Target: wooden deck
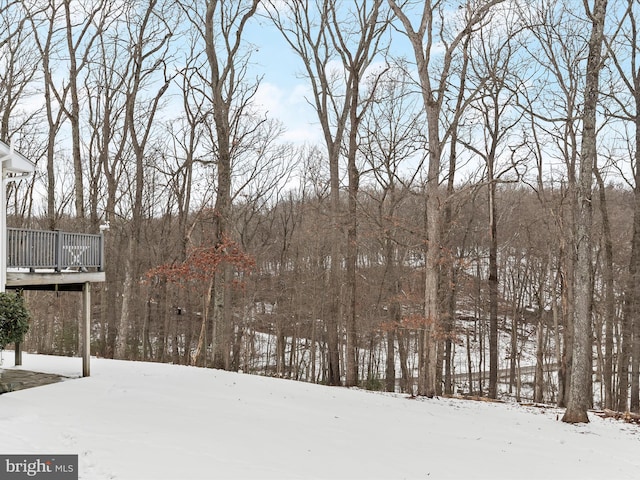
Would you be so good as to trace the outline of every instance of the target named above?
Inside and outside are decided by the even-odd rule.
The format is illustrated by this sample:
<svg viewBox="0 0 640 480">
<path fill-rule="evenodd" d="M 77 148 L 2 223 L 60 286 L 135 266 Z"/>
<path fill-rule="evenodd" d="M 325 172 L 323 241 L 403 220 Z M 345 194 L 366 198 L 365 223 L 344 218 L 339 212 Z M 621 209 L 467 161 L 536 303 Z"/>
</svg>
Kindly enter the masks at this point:
<svg viewBox="0 0 640 480">
<path fill-rule="evenodd" d="M 65 291 L 82 291 L 82 287 L 86 283 L 105 282 L 105 272 L 52 272 L 48 273 L 38 272 L 13 272 L 9 271 L 7 273 L 6 288 L 11 289 L 36 290 Z"/>
<path fill-rule="evenodd" d="M 0 273 L 4 277 L 2 282 L 6 289 L 69 291 L 82 292 L 82 357 L 83 361 L 82 376 L 90 376 L 91 314 L 91 283 L 105 282 L 104 261 L 104 234 L 83 234 L 58 231 L 43 231 L 28 229 L 7 228 L 5 238 L 0 249 L 5 260 L 4 268 Z M 16 365 L 22 365 L 21 348 L 16 343 Z"/>
<path fill-rule="evenodd" d="M 7 260 L 6 287 L 12 289 L 70 291 L 82 291 L 85 283 L 105 282 L 104 263 L 104 242 L 102 234 L 83 234 L 58 231 L 43 231 L 28 229 L 7 228 Z"/>
</svg>

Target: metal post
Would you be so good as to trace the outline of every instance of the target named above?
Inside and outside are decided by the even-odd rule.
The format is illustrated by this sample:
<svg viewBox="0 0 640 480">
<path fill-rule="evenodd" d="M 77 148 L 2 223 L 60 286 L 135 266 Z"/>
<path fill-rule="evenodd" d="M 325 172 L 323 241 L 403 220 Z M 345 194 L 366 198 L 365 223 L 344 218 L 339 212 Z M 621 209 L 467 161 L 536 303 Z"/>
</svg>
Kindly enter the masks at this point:
<svg viewBox="0 0 640 480">
<path fill-rule="evenodd" d="M 84 320 L 83 337 L 83 377 L 86 377 L 90 376 L 90 359 L 91 337 L 91 286 L 90 282 L 85 282 L 83 288 L 83 316 Z"/>
</svg>

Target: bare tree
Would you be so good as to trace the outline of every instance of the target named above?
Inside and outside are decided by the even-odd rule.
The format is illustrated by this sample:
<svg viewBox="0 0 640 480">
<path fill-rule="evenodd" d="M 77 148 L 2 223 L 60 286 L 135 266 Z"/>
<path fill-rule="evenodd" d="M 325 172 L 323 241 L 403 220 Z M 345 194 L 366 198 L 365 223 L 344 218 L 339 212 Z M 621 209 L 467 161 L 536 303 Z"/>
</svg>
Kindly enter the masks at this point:
<svg viewBox="0 0 640 480">
<path fill-rule="evenodd" d="M 609 113 L 612 117 L 620 119 L 632 126 L 634 133 L 629 141 L 628 154 L 633 160 L 632 180 L 628 182 L 633 192 L 633 225 L 627 284 L 624 293 L 624 300 L 621 339 L 622 344 L 618 358 L 618 388 L 617 395 L 618 401 L 616 407 L 619 411 L 626 411 L 628 406 L 635 412 L 640 411 L 640 338 L 640 295 L 640 108 L 640 36 L 637 23 L 640 15 L 637 2 L 629 0 L 625 4 L 625 8 L 615 12 L 617 16 L 616 35 L 607 40 L 607 52 L 618 78 L 617 84 L 621 86 L 621 91 L 612 91 L 611 99 L 615 102 L 615 108 Z M 631 400 L 629 406 L 629 362 L 630 356 L 632 360 L 631 391 Z M 606 369 L 610 370 L 609 344 L 607 335 Z M 625 155 L 624 164 L 628 161 Z"/>
<path fill-rule="evenodd" d="M 107 0 L 96 0 L 95 2 L 79 5 L 68 0 L 63 0 L 64 17 L 68 64 L 68 83 L 70 102 L 69 106 L 63 106 L 71 125 L 72 153 L 74 177 L 74 197 L 76 216 L 81 219 L 85 219 L 83 168 L 81 147 L 80 90 L 80 75 L 94 53 L 93 45 L 97 38 L 104 33 L 110 13 L 111 2 Z M 83 22 L 77 25 L 73 22 L 79 17 Z M 55 68 L 60 70 L 60 64 Z"/>
<path fill-rule="evenodd" d="M 30 4 L 23 0 L 23 6 L 32 29 L 33 37 L 41 57 L 43 74 L 44 90 L 44 105 L 46 113 L 48 130 L 46 154 L 47 164 L 47 207 L 48 225 L 51 230 L 55 229 L 57 224 L 56 203 L 56 181 L 55 158 L 59 154 L 56 148 L 57 138 L 61 127 L 64 121 L 64 107 L 69 90 L 68 84 L 57 87 L 53 72 L 56 67 L 57 44 L 60 30 L 58 23 L 61 5 L 51 4 L 42 8 Z"/>
<path fill-rule="evenodd" d="M 481 127 L 480 131 L 471 130 L 471 139 L 461 141 L 466 148 L 474 153 L 485 162 L 485 179 L 487 191 L 489 242 L 489 385 L 488 396 L 496 399 L 499 363 L 498 328 L 498 296 L 499 290 L 498 267 L 498 211 L 496 190 L 500 183 L 517 181 L 518 167 L 514 157 L 520 141 L 516 140 L 513 132 L 520 122 L 523 114 L 512 108 L 516 98 L 519 80 L 516 75 L 523 70 L 516 62 L 519 28 L 512 19 L 513 15 L 506 14 L 503 23 L 495 22 L 481 29 L 478 34 L 478 46 L 470 53 L 472 76 L 470 82 L 476 83 L 478 91 L 477 98 L 470 103 L 470 116 L 479 120 L 474 124 Z M 517 336 L 515 315 L 513 319 L 512 336 Z M 512 347 L 512 355 L 516 356 L 516 350 Z"/>
<path fill-rule="evenodd" d="M 592 24 L 589 41 L 589 50 L 587 60 L 584 99 L 582 141 L 577 198 L 576 239 L 577 254 L 576 263 L 575 304 L 573 358 L 569 399 L 563 421 L 569 423 L 583 423 L 589 421 L 587 411 L 591 406 L 593 398 L 592 387 L 592 257 L 591 249 L 592 199 L 593 168 L 596 163 L 597 150 L 596 139 L 596 116 L 598 103 L 600 71 L 602 67 L 602 49 L 604 41 L 604 29 L 607 6 L 607 0 L 594 0 L 593 9 L 585 1 L 585 12 Z"/>
<path fill-rule="evenodd" d="M 130 45 L 124 39 L 130 14 L 124 4 L 120 9 L 111 11 L 115 21 L 109 29 L 98 36 L 94 45 L 95 52 L 86 66 L 83 88 L 92 93 L 86 96 L 82 118 L 84 135 L 82 139 L 87 146 L 86 176 L 88 185 L 89 220 L 92 228 L 97 229 L 100 221 L 110 222 L 113 230 L 106 237 L 105 249 L 111 260 L 106 263 L 106 288 L 99 290 L 102 302 L 113 307 L 101 310 L 100 326 L 97 344 L 101 355 L 114 356 L 122 285 L 121 266 L 127 249 L 121 241 L 124 237 L 122 233 L 129 205 L 125 203 L 127 184 L 126 170 L 132 162 L 125 119 L 132 61 L 130 54 Z"/>
<path fill-rule="evenodd" d="M 37 133 L 38 126 L 42 121 L 42 108 L 28 108 L 28 102 L 37 92 L 39 58 L 38 51 L 32 37 L 30 26 L 19 0 L 8 2 L 0 8 L 0 56 L 3 60 L 4 67 L 0 72 L 0 141 L 10 144 L 36 162 L 41 157 L 42 139 Z M 35 175 L 29 181 L 12 182 L 6 186 L 7 206 L 13 205 L 13 212 L 16 218 L 27 224 L 31 218 L 34 202 L 34 189 L 38 182 Z"/>
<path fill-rule="evenodd" d="M 251 50 L 244 37 L 245 29 L 258 9 L 258 0 L 245 1 L 211 0 L 203 7 L 196 2 L 181 5 L 193 28 L 194 41 L 202 50 L 205 56 L 204 62 L 194 66 L 196 75 L 191 86 L 198 88 L 198 93 L 205 99 L 203 104 L 210 108 L 211 118 L 206 122 L 209 163 L 215 166 L 215 215 L 213 243 L 221 245 L 232 236 L 230 231 L 232 208 L 233 159 L 246 138 L 247 131 L 243 131 L 243 124 L 260 81 L 249 82 L 246 77 Z M 231 268 L 223 265 L 216 273 L 212 286 L 213 316 L 213 327 L 212 340 L 214 365 L 223 368 L 231 368 L 230 350 L 231 314 Z"/>
<path fill-rule="evenodd" d="M 450 136 L 450 131 L 441 132 L 441 126 L 443 107 L 452 73 L 452 62 L 466 36 L 488 20 L 492 8 L 503 0 L 493 0 L 469 3 L 461 10 L 461 15 L 454 16 L 458 24 L 445 25 L 442 21 L 439 30 L 436 26 L 437 19 L 447 17 L 443 12 L 447 2 L 426 0 L 419 16 L 420 20 L 417 26 L 413 24 L 410 13 L 411 5 L 388 0 L 389 4 L 398 18 L 413 48 L 426 115 L 429 156 L 426 186 L 426 236 L 427 248 L 425 266 L 425 308 L 424 315 L 426 323 L 423 336 L 424 352 L 419 361 L 420 366 L 418 393 L 422 395 L 433 396 L 438 389 L 437 384 L 438 346 L 437 331 L 440 327 L 441 315 L 438 296 L 442 240 L 441 235 L 441 220 L 443 200 L 440 189 L 442 156 L 443 148 Z M 435 52 L 436 44 L 443 47 L 443 53 L 436 58 Z"/>
<path fill-rule="evenodd" d="M 558 232 L 558 245 L 561 319 L 562 331 L 562 342 L 558 341 L 556 346 L 561 352 L 559 359 L 559 389 L 557 401 L 559 406 L 566 406 L 570 386 L 573 351 L 573 341 L 575 254 L 574 234 L 575 222 L 575 212 L 571 205 L 576 204 L 580 139 L 581 112 L 578 99 L 584 83 L 584 73 L 581 61 L 586 55 L 586 46 L 581 33 L 585 26 L 576 19 L 568 4 L 543 0 L 538 3 L 528 4 L 521 12 L 522 21 L 532 34 L 532 41 L 523 44 L 531 61 L 539 65 L 538 74 L 526 89 L 521 89 L 519 104 L 525 111 L 530 123 L 529 134 L 523 138 L 536 162 L 537 181 L 534 188 L 547 213 L 546 217 L 553 220 Z M 555 156 L 565 165 L 560 179 L 553 176 L 554 170 L 548 165 Z M 551 186 L 559 183 L 560 196 L 554 195 Z M 556 331 L 560 341 L 560 332 Z"/>
<path fill-rule="evenodd" d="M 0 140 L 10 144 L 12 133 L 19 130 L 35 112 L 25 112 L 22 116 L 19 111 L 22 103 L 33 94 L 33 85 L 38 69 L 38 59 L 37 52 L 27 24 L 27 17 L 23 15 L 19 0 L 0 7 L 0 51 L 6 67 L 0 72 Z M 24 117 L 21 122 L 16 121 L 20 116 Z"/>
<path fill-rule="evenodd" d="M 135 29 L 130 30 L 129 47 L 131 51 L 128 65 L 126 85 L 126 98 L 124 114 L 124 137 L 130 146 L 135 166 L 129 179 L 128 188 L 130 199 L 131 216 L 127 234 L 127 254 L 125 260 L 125 276 L 123 284 L 123 294 L 117 331 L 118 335 L 115 351 L 117 357 L 124 358 L 127 351 L 129 330 L 135 319 L 135 304 L 134 299 L 138 297 L 137 291 L 140 266 L 138 259 L 144 214 L 145 166 L 149 156 L 156 115 L 161 105 L 161 101 L 175 74 L 168 63 L 167 52 L 169 41 L 172 36 L 172 27 L 169 22 L 176 21 L 169 11 L 170 2 L 164 4 L 162 0 L 153 0 L 144 8 L 139 10 L 134 6 L 128 11 L 130 27 L 135 25 Z M 144 88 L 149 88 L 153 81 L 157 82 L 154 93 L 150 97 L 142 98 Z"/>
<path fill-rule="evenodd" d="M 600 212 L 602 220 L 602 241 L 603 245 L 602 274 L 604 293 L 604 305 L 603 312 L 605 327 L 605 357 L 603 361 L 602 381 L 604 385 L 604 408 L 614 409 L 613 368 L 613 332 L 615 317 L 614 263 L 613 243 L 605 183 L 599 167 L 595 163 L 594 168 L 594 174 L 597 184 Z M 602 332 L 601 327 L 595 336 L 600 339 Z M 601 353 L 601 347 L 597 351 Z"/>
<path fill-rule="evenodd" d="M 177 210 L 179 244 L 173 260 L 183 262 L 187 260 L 189 248 L 195 246 L 192 237 L 194 231 L 202 220 L 215 192 L 215 187 L 209 182 L 202 182 L 202 187 L 198 189 L 198 177 L 210 174 L 198 161 L 205 142 L 201 140 L 207 134 L 207 97 L 202 95 L 201 76 L 198 68 L 202 60 L 198 50 L 200 44 L 197 35 L 191 35 L 186 53 L 186 64 L 180 72 L 182 103 L 182 114 L 179 118 L 170 120 L 167 126 L 170 136 L 161 170 L 166 179 L 168 189 L 174 199 L 172 209 Z M 195 352 L 185 352 L 189 357 L 189 362 L 198 365 L 207 366 L 206 344 L 210 317 L 210 301 L 213 290 L 213 282 L 208 282 L 202 302 L 200 331 Z M 171 304 L 167 299 L 170 294 L 166 279 L 159 279 L 159 284 L 155 287 L 162 292 L 160 299 L 164 319 L 159 349 L 163 357 L 168 354 L 167 349 L 173 316 Z M 179 289 L 174 300 L 182 306 L 187 300 L 184 289 Z M 170 258 L 163 258 L 162 262 L 169 262 Z"/>
<path fill-rule="evenodd" d="M 346 324 L 347 339 L 346 380 L 348 385 L 357 385 L 356 274 L 357 242 L 357 196 L 359 181 L 359 174 L 356 164 L 358 148 L 358 130 L 362 112 L 368 102 L 366 97 L 360 93 L 361 84 L 373 59 L 379 52 L 379 43 L 388 23 L 382 11 L 382 0 L 355 2 L 352 8 L 338 8 L 336 2 L 325 0 L 296 2 L 283 9 L 271 1 L 269 14 L 287 42 L 304 63 L 305 73 L 311 83 L 313 98 L 311 102 L 315 109 L 322 128 L 327 150 L 330 170 L 332 231 L 333 238 L 328 295 L 331 307 L 326 318 L 329 354 L 329 383 L 335 385 L 341 384 L 337 327 L 339 288 L 341 231 L 340 180 L 339 164 L 342 147 L 346 144 L 348 186 L 349 192 L 347 222 L 347 252 L 346 256 L 349 305 Z M 344 75 L 332 69 L 329 62 L 335 57 L 339 58 Z"/>
<path fill-rule="evenodd" d="M 348 138 L 346 151 L 348 182 L 348 215 L 346 264 L 347 262 L 347 282 L 349 293 L 349 302 L 347 310 L 346 329 L 347 335 L 346 386 L 354 386 L 358 385 L 357 308 L 356 268 L 358 252 L 357 245 L 358 195 L 360 179 L 360 173 L 356 162 L 359 146 L 360 125 L 363 113 L 367 110 L 371 102 L 371 96 L 377 86 L 378 77 L 374 77 L 370 83 L 370 91 L 368 95 L 361 93 L 363 81 L 370 63 L 379 52 L 380 40 L 388 25 L 388 20 L 381 9 L 383 0 L 377 0 L 370 3 L 357 1 L 354 13 L 358 19 L 359 28 L 355 35 L 347 31 L 341 31 L 337 20 L 335 6 L 332 13 L 334 26 L 333 33 L 335 46 L 339 53 L 347 74 L 346 89 L 350 91 L 349 122 Z M 353 46 L 349 45 L 353 41 Z"/>
<path fill-rule="evenodd" d="M 385 378 L 387 391 L 395 391 L 396 341 L 400 350 L 404 348 L 406 331 L 402 327 L 402 290 L 403 286 L 402 263 L 411 245 L 405 240 L 407 230 L 411 230 L 402 217 L 401 213 L 410 191 L 415 185 L 420 163 L 424 160 L 422 146 L 424 139 L 421 129 L 422 119 L 421 102 L 418 96 L 412 93 L 403 67 L 391 69 L 385 73 L 375 94 L 373 104 L 363 117 L 363 129 L 360 149 L 367 162 L 367 169 L 362 172 L 363 177 L 372 176 L 374 180 L 373 189 L 364 192 L 367 197 L 365 204 L 371 204 L 370 212 L 365 206 L 361 209 L 379 233 L 372 235 L 377 239 L 383 260 L 383 275 L 379 280 L 376 304 L 383 322 L 383 330 L 387 338 Z M 400 360 L 402 392 L 413 392 L 413 376 L 409 373 L 406 355 L 403 351 Z M 413 176 L 404 177 L 403 172 L 409 162 L 418 162 L 418 168 L 413 169 Z"/>
</svg>

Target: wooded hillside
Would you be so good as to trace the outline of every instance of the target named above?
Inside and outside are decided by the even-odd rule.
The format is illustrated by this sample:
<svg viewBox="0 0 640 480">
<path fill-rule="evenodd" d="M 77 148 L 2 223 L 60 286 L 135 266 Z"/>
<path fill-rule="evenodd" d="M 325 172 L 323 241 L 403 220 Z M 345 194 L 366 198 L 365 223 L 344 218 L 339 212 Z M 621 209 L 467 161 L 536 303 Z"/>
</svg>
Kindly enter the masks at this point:
<svg viewBox="0 0 640 480">
<path fill-rule="evenodd" d="M 0 138 L 39 165 L 33 179 L 7 185 L 9 226 L 95 232 L 106 222 L 107 282 L 94 290 L 93 353 L 100 356 L 190 364 L 282 376 L 316 382 L 404 391 L 428 396 L 460 392 L 497 397 L 506 391 L 566 406 L 573 378 L 589 378 L 589 359 L 593 365 L 590 398 L 608 409 L 640 412 L 640 66 L 636 24 L 640 9 L 636 1 L 608 2 L 487 0 L 462 2 L 212 0 L 208 2 L 156 0 L 147 2 L 10 0 L 0 7 Z M 25 348 L 44 353 L 77 354 L 80 299 L 69 293 L 26 293 L 34 321 Z M 304 88 L 304 102 L 311 112 L 304 125 L 287 125 L 266 107 L 274 85 L 264 80 L 275 67 L 287 71 L 291 66 L 270 54 L 275 48 L 295 58 L 289 81 Z M 311 142 L 289 135 L 299 127 L 314 131 Z M 523 365 L 534 369 L 533 379 L 525 378 Z M 481 381 L 470 373 L 487 370 Z"/>
</svg>

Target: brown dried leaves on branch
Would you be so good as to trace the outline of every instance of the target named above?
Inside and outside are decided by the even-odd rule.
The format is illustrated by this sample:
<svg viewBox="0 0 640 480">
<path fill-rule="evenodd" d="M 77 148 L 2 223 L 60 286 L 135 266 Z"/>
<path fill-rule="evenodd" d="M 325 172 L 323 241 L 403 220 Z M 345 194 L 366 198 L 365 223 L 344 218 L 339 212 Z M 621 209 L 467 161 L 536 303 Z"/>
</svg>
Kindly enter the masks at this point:
<svg viewBox="0 0 640 480">
<path fill-rule="evenodd" d="M 225 236 L 222 242 L 212 246 L 202 246 L 191 248 L 184 261 L 161 265 L 149 270 L 146 274 L 147 279 L 160 278 L 172 283 L 181 284 L 192 282 L 204 282 L 210 280 L 220 268 L 229 264 L 237 273 L 248 273 L 254 269 L 256 264 L 254 258 L 242 250 L 238 244 Z"/>
</svg>

